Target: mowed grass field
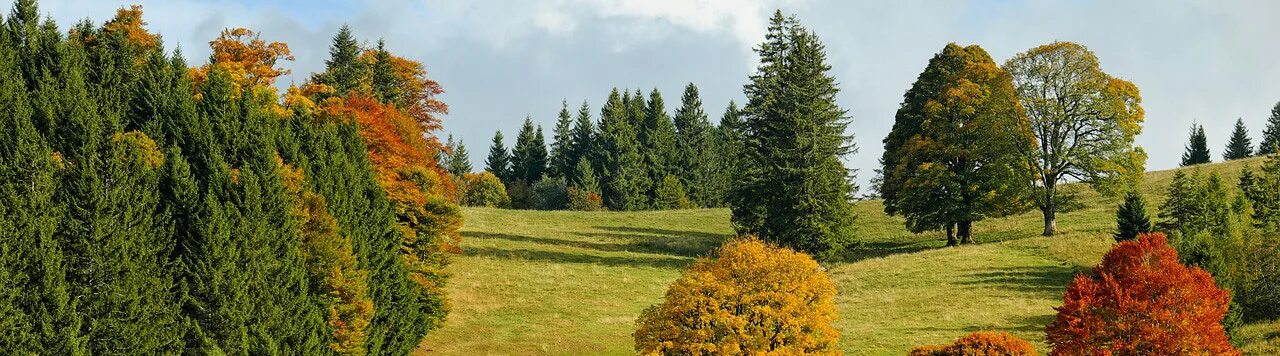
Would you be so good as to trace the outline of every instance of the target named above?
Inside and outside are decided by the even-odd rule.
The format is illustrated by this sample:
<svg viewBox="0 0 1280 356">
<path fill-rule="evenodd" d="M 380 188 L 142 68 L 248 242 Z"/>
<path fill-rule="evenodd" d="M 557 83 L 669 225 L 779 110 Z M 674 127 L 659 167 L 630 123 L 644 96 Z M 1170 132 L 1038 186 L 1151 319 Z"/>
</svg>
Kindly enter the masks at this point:
<svg viewBox="0 0 1280 356">
<path fill-rule="evenodd" d="M 416 353 L 459 355 L 573 355 L 632 354 L 634 321 L 644 308 L 660 302 L 667 286 L 679 276 L 680 270 L 733 234 L 727 209 L 638 212 L 597 212 L 525 211 L 465 208 L 464 254 L 455 258 L 449 290 L 453 308 L 445 327 L 430 334 Z M 1116 201 L 1104 198 L 1082 186 L 1071 186 L 1079 191 L 1085 208 L 1058 216 L 1059 236 L 1041 237 L 1042 223 L 1038 212 L 975 223 L 976 245 L 945 249 L 942 233 L 912 234 L 903 228 L 901 220 L 883 214 L 881 201 L 858 202 L 861 246 L 840 259 L 823 263 L 839 288 L 837 328 L 842 332 L 841 347 L 849 355 L 903 355 L 915 345 L 945 343 L 974 330 L 1006 331 L 1035 342 L 1044 352 L 1043 327 L 1052 320 L 1066 284 L 1077 274 L 1096 264 L 1111 245 Z M 1280 326 L 1280 322 L 1249 325 L 1241 333 L 1247 354 L 1280 354 Z M 1173 171 L 1148 172 L 1142 188 L 1153 214 L 1163 200 Z M 1242 165 L 1261 166 L 1256 159 L 1190 168 L 1220 173 L 1233 184 Z"/>
</svg>

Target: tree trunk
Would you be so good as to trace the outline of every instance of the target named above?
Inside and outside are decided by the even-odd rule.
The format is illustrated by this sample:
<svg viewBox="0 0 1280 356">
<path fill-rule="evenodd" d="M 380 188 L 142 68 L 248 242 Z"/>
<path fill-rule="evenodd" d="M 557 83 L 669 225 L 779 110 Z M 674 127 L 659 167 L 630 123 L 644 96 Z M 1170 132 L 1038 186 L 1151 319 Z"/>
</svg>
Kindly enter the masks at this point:
<svg viewBox="0 0 1280 356">
<path fill-rule="evenodd" d="M 960 244 L 968 244 L 973 243 L 972 234 L 972 221 L 961 221 L 958 225 L 958 232 L 957 234 L 960 239 Z"/>
<path fill-rule="evenodd" d="M 956 246 L 958 244 L 954 233 L 955 231 L 955 223 L 947 223 L 946 229 L 947 243 L 948 247 L 952 246 Z"/>
<path fill-rule="evenodd" d="M 1044 218 L 1044 227 L 1043 236 L 1053 236 L 1056 232 L 1056 213 L 1052 208 L 1042 210 Z"/>
</svg>

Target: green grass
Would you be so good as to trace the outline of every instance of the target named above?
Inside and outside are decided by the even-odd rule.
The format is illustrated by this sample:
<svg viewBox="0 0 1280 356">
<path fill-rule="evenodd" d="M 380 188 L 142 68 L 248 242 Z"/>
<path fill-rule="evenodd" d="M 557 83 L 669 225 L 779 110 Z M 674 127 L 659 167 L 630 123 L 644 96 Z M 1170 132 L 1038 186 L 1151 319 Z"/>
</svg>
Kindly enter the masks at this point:
<svg viewBox="0 0 1280 356">
<path fill-rule="evenodd" d="M 684 267 L 732 234 L 726 209 L 620 213 L 547 212 L 465 208 L 464 254 L 455 258 L 449 290 L 454 308 L 445 327 L 430 334 L 417 352 L 421 354 L 631 354 L 634 320 L 645 307 L 660 302 L 664 291 Z M 1058 216 L 1059 236 L 1041 238 L 1042 222 L 1038 212 L 975 223 L 976 245 L 945 249 L 941 233 L 910 234 L 899 219 L 884 215 L 879 200 L 858 204 L 861 247 L 826 266 L 839 291 L 837 298 L 842 348 L 849 354 L 903 355 L 914 345 L 944 343 L 976 329 L 1006 331 L 1035 342 L 1044 352 L 1042 329 L 1051 320 L 1065 286 L 1075 274 L 1095 265 L 1110 247 L 1116 201 L 1105 199 L 1085 187 L 1075 186 L 1086 208 Z M 1249 354 L 1276 354 L 1280 349 L 1279 322 L 1250 325 L 1240 332 Z M 1153 213 L 1162 201 L 1173 171 L 1148 172 L 1142 190 Z M 1232 182 L 1243 164 L 1260 165 L 1260 161 L 1248 160 L 1191 168 L 1221 173 Z"/>
</svg>

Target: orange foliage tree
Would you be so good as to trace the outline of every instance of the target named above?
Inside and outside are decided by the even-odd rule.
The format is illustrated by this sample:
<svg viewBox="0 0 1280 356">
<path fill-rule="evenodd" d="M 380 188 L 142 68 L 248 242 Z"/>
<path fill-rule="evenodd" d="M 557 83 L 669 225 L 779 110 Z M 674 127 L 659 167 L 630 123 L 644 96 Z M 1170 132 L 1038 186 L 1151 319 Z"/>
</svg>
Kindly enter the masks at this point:
<svg viewBox="0 0 1280 356">
<path fill-rule="evenodd" d="M 980 331 L 968 334 L 948 345 L 934 345 L 917 347 L 910 352 L 908 356 L 1036 356 L 1035 347 L 1030 342 L 1016 337 L 1007 333 L 999 332 Z"/>
<path fill-rule="evenodd" d="M 132 5 L 128 8 L 119 8 L 114 18 L 104 23 L 102 31 L 103 35 L 109 36 L 118 34 L 124 38 L 126 42 L 147 50 L 157 49 L 160 45 L 160 37 L 149 32 L 144 27 L 148 24 L 142 18 L 143 13 L 141 5 Z M 87 39 L 92 44 L 96 39 Z"/>
<path fill-rule="evenodd" d="M 1093 268 L 1092 275 L 1078 275 L 1068 287 L 1056 318 L 1046 329 L 1047 339 L 1052 348 L 1051 355 L 1163 355 L 1189 354 L 1239 355 L 1230 343 L 1221 323 L 1231 300 L 1228 292 L 1216 286 L 1211 275 L 1202 269 L 1181 264 L 1175 251 L 1161 233 L 1141 234 L 1137 240 L 1121 242 L 1105 255 L 1101 264 Z"/>
<path fill-rule="evenodd" d="M 193 71 L 193 82 L 198 84 L 204 81 L 214 66 L 224 69 L 235 78 L 234 87 L 237 93 L 246 88 L 268 87 L 274 83 L 275 78 L 290 73 L 287 69 L 278 68 L 277 63 L 281 60 L 295 60 L 287 44 L 280 42 L 267 42 L 261 39 L 256 32 L 245 28 L 223 29 L 218 38 L 210 42 L 211 50 L 210 63 Z"/>
<path fill-rule="evenodd" d="M 839 354 L 837 346 L 839 334 L 831 325 L 837 314 L 834 302 L 836 288 L 819 266 L 809 255 L 769 245 L 753 238 L 731 240 L 723 245 L 715 258 L 700 258 L 668 289 L 664 302 L 646 309 L 637 321 L 638 329 L 633 335 L 637 352 L 644 354 L 750 354 L 774 352 L 788 354 Z"/>
</svg>

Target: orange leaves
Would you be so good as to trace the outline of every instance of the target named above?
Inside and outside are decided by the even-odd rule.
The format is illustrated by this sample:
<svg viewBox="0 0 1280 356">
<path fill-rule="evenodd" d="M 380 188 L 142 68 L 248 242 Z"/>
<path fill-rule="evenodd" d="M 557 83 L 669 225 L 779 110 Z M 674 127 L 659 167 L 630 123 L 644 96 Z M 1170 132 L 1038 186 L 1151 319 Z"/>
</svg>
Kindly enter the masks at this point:
<svg viewBox="0 0 1280 356">
<path fill-rule="evenodd" d="M 142 20 L 142 5 L 131 5 L 128 9 L 122 8 L 118 9 L 115 17 L 104 24 L 103 29 L 104 34 L 110 34 L 119 33 L 125 38 L 127 43 L 135 45 L 145 49 L 152 49 L 157 48 L 160 44 L 160 37 L 151 33 L 143 28 L 147 23 Z"/>
<path fill-rule="evenodd" d="M 1230 301 L 1229 293 L 1216 286 L 1209 273 L 1199 268 L 1185 266 L 1179 262 L 1176 251 L 1169 246 L 1163 233 L 1142 234 L 1137 240 L 1118 243 L 1090 275 L 1080 275 L 1069 285 L 1056 319 L 1046 330 L 1048 342 L 1054 347 L 1051 355 L 1113 354 L 1123 355 L 1214 354 L 1240 354 L 1230 344 L 1221 323 Z"/>
<path fill-rule="evenodd" d="M 1003 332 L 980 331 L 968 334 L 949 345 L 937 345 L 917 347 L 910 352 L 908 356 L 1036 356 L 1034 345 L 1027 341 Z"/>
<path fill-rule="evenodd" d="M 837 342 L 840 334 L 830 325 L 837 315 L 834 303 L 835 287 L 813 259 L 804 254 L 766 244 L 754 238 L 731 240 L 721 247 L 716 258 L 701 258 L 680 277 L 668 290 L 663 303 L 646 309 L 637 321 L 638 329 L 634 334 L 637 352 L 645 354 L 751 354 L 771 352 L 790 354 L 838 354 Z"/>
<path fill-rule="evenodd" d="M 202 83 L 214 65 L 225 70 L 235 78 L 236 92 L 245 87 L 263 87 L 272 85 L 276 77 L 290 73 L 289 70 L 277 68 L 276 65 L 279 60 L 294 60 L 287 44 L 280 42 L 268 43 L 261 39 L 256 32 L 245 28 L 224 29 L 218 38 L 210 42 L 212 51 L 211 62 L 193 73 L 193 82 Z"/>
</svg>

